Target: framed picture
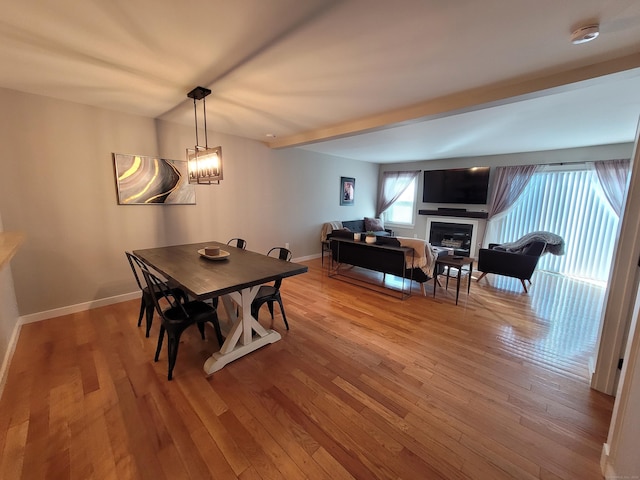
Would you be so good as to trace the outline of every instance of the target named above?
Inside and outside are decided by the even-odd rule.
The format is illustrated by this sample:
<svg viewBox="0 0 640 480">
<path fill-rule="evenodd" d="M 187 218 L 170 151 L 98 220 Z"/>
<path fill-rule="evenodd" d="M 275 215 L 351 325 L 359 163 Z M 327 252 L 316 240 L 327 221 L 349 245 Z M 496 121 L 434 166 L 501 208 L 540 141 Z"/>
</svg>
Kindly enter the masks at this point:
<svg viewBox="0 0 640 480">
<path fill-rule="evenodd" d="M 354 205 L 355 185 L 355 178 L 351 177 L 341 177 L 340 200 L 340 205 Z"/>
<path fill-rule="evenodd" d="M 188 183 L 187 161 L 169 160 L 156 157 L 113 153 L 118 203 L 123 205 L 176 204 L 195 204 L 195 185 Z"/>
</svg>

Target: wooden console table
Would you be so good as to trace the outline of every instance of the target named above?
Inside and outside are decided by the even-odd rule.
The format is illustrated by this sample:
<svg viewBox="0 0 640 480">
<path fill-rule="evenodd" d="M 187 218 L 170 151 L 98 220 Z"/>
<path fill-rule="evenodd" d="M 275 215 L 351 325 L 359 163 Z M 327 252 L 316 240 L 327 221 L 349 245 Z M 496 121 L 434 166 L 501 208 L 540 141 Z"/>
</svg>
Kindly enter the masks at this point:
<svg viewBox="0 0 640 480">
<path fill-rule="evenodd" d="M 405 255 L 410 252 L 412 265 L 414 253 L 413 248 L 384 245 L 368 244 L 363 241 L 356 241 L 345 238 L 330 238 L 331 264 L 329 270 L 329 277 L 340 275 L 349 278 L 353 278 L 341 272 L 341 265 L 346 264 L 397 276 L 402 278 L 401 299 L 404 299 L 411 295 L 411 284 L 414 276 L 406 277 L 406 270 Z M 405 279 L 408 280 L 409 289 L 405 291 Z"/>
</svg>

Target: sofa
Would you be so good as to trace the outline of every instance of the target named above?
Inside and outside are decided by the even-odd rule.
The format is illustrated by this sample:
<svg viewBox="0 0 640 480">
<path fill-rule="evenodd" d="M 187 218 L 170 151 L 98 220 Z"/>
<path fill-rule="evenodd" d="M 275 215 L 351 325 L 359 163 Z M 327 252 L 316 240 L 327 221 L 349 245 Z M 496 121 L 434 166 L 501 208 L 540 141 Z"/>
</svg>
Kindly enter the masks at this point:
<svg viewBox="0 0 640 480">
<path fill-rule="evenodd" d="M 346 264 L 360 267 L 405 278 L 419 283 L 423 294 L 426 295 L 424 284 L 432 278 L 436 257 L 449 254 L 446 250 L 435 251 L 428 242 L 419 239 L 379 235 L 375 245 L 370 245 L 363 241 L 354 241 L 351 233 L 344 230 L 336 230 L 328 240 L 332 256 L 333 274 L 331 267 L 329 276 L 337 275 L 341 264 Z M 408 247 L 413 249 L 414 254 L 406 257 L 406 252 L 398 247 Z M 410 288 L 406 292 L 403 286 L 402 299 L 410 292 Z M 343 237 L 347 242 L 340 241 Z"/>
<path fill-rule="evenodd" d="M 393 230 L 384 228 L 383 220 L 369 217 L 365 217 L 362 219 L 343 221 L 337 221 L 327 222 L 322 225 L 321 232 L 321 243 L 322 265 L 324 262 L 324 253 L 330 251 L 329 244 L 329 239 L 334 235 L 338 235 L 344 238 L 353 238 L 353 233 L 360 233 L 373 232 L 377 237 L 386 236 L 393 236 Z"/>
<path fill-rule="evenodd" d="M 369 217 L 365 217 L 362 219 L 343 221 L 337 221 L 327 222 L 322 225 L 321 236 L 321 241 L 326 242 L 328 237 L 329 239 L 335 230 L 340 230 L 352 233 L 361 233 L 372 232 L 377 236 L 393 236 L 393 230 L 384 228 L 383 220 Z"/>
</svg>

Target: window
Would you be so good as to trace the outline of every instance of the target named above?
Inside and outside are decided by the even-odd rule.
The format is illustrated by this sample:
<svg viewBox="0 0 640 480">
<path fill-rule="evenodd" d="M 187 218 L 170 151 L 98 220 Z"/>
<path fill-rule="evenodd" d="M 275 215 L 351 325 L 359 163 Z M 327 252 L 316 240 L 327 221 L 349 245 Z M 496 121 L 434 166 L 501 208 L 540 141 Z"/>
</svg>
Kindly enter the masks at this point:
<svg viewBox="0 0 640 480">
<path fill-rule="evenodd" d="M 565 256 L 544 255 L 538 264 L 539 269 L 599 282 L 607 281 L 618 228 L 618 217 L 609 204 L 605 197 L 594 170 L 585 169 L 568 171 L 544 171 L 535 173 L 519 198 L 507 212 L 490 221 L 485 243 L 493 242 L 497 243 L 513 241 L 527 233 L 541 230 L 553 232 L 565 238 Z"/>
<path fill-rule="evenodd" d="M 416 200 L 416 177 L 412 180 L 407 188 L 400 196 L 384 213 L 385 223 L 389 223 L 399 225 L 414 226 L 414 219 Z"/>
</svg>

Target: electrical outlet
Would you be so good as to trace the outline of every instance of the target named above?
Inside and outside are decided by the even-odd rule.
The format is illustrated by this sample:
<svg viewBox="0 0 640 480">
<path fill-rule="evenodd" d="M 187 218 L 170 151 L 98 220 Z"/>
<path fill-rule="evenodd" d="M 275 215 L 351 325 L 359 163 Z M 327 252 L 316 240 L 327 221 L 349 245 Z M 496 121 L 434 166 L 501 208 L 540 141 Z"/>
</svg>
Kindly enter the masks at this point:
<svg viewBox="0 0 640 480">
<path fill-rule="evenodd" d="M 289 242 L 285 243 L 285 248 L 288 249 L 289 249 L 289 243 L 287 243 Z"/>
<path fill-rule="evenodd" d="M 414 233 L 413 238 L 417 238 L 417 234 L 415 234 Z"/>
</svg>

